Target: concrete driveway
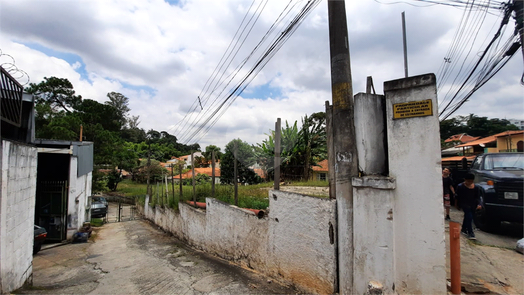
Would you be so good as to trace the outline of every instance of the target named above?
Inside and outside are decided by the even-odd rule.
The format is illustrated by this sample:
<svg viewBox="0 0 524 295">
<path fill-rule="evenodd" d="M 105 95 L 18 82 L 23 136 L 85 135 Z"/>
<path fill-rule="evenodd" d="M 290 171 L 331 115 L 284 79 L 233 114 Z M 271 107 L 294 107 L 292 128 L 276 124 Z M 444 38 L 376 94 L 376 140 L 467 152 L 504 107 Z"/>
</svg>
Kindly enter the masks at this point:
<svg viewBox="0 0 524 295">
<path fill-rule="evenodd" d="M 251 271 L 236 266 L 203 253 L 197 252 L 186 247 L 180 241 L 142 220 L 136 220 L 125 222 L 107 224 L 96 230 L 88 243 L 72 244 L 43 250 L 33 257 L 33 286 L 18 290 L 16 293 L 29 294 L 190 294 L 284 294 L 297 293 L 294 289 L 283 286 Z"/>
</svg>

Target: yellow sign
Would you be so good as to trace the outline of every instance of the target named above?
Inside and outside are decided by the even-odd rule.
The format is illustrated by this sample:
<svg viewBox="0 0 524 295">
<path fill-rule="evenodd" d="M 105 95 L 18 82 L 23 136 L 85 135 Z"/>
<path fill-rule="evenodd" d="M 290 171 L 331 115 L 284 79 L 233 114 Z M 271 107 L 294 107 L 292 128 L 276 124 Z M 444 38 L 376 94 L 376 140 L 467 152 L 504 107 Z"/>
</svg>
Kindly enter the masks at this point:
<svg viewBox="0 0 524 295">
<path fill-rule="evenodd" d="M 432 99 L 428 99 L 428 100 L 408 102 L 406 103 L 393 104 L 393 119 L 400 119 L 416 117 L 429 116 L 433 115 L 432 108 Z"/>
</svg>

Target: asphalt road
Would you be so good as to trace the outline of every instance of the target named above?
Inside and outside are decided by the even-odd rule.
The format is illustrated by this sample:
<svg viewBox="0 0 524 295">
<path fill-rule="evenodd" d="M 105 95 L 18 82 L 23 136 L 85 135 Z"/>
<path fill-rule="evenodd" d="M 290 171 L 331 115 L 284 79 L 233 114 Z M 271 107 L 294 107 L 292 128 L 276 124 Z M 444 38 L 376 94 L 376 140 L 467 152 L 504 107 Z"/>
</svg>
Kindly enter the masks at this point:
<svg viewBox="0 0 524 295">
<path fill-rule="evenodd" d="M 283 286 L 258 274 L 200 252 L 189 249 L 176 239 L 143 220 L 135 220 L 127 222 L 109 223 L 96 230 L 88 243 L 72 244 L 42 250 L 34 256 L 33 267 L 33 286 L 20 289 L 15 293 L 26 294 L 210 294 L 288 294 L 297 293 L 294 289 Z"/>
<path fill-rule="evenodd" d="M 506 222 L 502 222 L 500 228 L 493 232 L 487 232 L 479 230 L 475 230 L 476 243 L 488 246 L 503 247 L 503 248 L 514 249 L 518 240 L 524 237 L 524 229 L 523 224 L 511 223 Z M 452 207 L 450 213 L 451 219 L 462 224 L 463 218 L 463 212 Z"/>
</svg>

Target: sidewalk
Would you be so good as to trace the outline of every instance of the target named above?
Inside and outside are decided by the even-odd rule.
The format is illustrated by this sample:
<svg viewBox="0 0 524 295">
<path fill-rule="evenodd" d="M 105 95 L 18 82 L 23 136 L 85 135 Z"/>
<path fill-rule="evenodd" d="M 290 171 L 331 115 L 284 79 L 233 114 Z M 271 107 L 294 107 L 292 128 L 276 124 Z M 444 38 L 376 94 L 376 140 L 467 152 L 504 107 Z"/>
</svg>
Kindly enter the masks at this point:
<svg viewBox="0 0 524 295">
<path fill-rule="evenodd" d="M 466 293 L 524 294 L 524 256 L 514 250 L 518 238 L 504 235 L 499 235 L 479 231 L 475 232 L 477 237 L 477 241 L 472 241 L 461 235 L 460 248 L 461 246 L 461 278 L 463 291 Z M 446 247 L 447 255 L 446 259 L 447 279 L 450 280 L 449 247 L 449 225 L 446 220 Z M 462 223 L 463 216 L 462 212 L 452 208 L 451 215 L 451 220 Z"/>
</svg>

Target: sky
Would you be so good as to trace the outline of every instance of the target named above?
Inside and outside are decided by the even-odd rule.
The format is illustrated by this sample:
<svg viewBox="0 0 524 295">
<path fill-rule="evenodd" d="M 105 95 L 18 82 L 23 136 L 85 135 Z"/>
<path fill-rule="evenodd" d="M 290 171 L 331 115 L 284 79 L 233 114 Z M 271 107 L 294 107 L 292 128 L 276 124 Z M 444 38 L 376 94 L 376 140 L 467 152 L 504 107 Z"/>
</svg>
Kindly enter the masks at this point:
<svg viewBox="0 0 524 295">
<path fill-rule="evenodd" d="M 1 0 L 0 8 L 0 64 L 15 64 L 20 83 L 39 83 L 46 77 L 68 78 L 78 95 L 101 102 L 106 101 L 108 92 L 120 92 L 129 98 L 130 115 L 140 116 L 140 128 L 167 131 L 189 145 L 196 139 L 202 148 L 212 144 L 223 148 L 231 139 L 239 138 L 251 144 L 260 143 L 274 127 L 277 117 L 292 123 L 305 115 L 325 111 L 325 101 L 331 100 L 330 66 L 327 1 L 321 1 L 252 81 L 215 123 L 206 134 L 198 134 L 192 138 L 189 126 L 197 117 L 213 110 L 212 100 L 220 101 L 219 89 L 213 93 L 203 91 L 245 16 L 254 16 L 252 7 L 265 7 L 223 76 L 228 77 L 256 45 L 289 1 L 265 0 L 84 0 Z M 405 11 L 409 76 L 431 73 L 438 74 L 464 14 L 464 9 L 440 5 L 427 5 L 418 1 L 399 2 L 363 0 L 346 2 L 346 9 L 354 93 L 365 92 L 366 76 L 372 76 L 377 93 L 382 93 L 383 82 L 404 77 L 401 13 Z M 453 116 L 474 114 L 491 118 L 524 119 L 523 86 L 519 83 L 523 70 L 523 59 L 520 50 L 499 73 L 471 97 Z M 492 8 L 473 37 L 476 42 L 469 50 L 471 56 L 479 55 L 501 22 L 500 11 Z M 249 71 L 252 62 L 239 71 L 238 79 Z M 294 7 L 302 7 L 307 1 L 291 0 Z M 438 94 L 439 101 L 445 97 L 445 86 Z M 230 93 L 235 80 L 221 92 Z M 513 32 L 514 23 L 511 19 L 508 31 Z M 201 100 L 202 108 L 196 106 L 199 96 Z M 284 30 L 280 27 L 275 30 L 277 35 Z M 453 65 L 460 65 L 459 61 L 453 61 Z"/>
</svg>

